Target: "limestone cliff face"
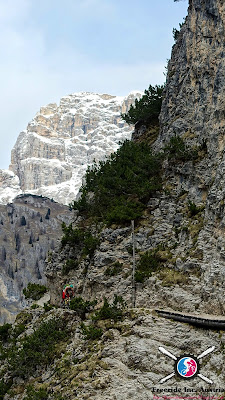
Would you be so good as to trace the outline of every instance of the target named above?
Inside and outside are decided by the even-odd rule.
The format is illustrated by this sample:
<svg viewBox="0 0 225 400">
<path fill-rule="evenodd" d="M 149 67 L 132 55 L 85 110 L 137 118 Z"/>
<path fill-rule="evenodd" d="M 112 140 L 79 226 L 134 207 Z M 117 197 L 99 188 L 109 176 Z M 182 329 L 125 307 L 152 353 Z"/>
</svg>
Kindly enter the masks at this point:
<svg viewBox="0 0 225 400">
<path fill-rule="evenodd" d="M 218 301 L 223 305 L 224 266 L 224 249 L 225 245 L 224 236 L 224 210 L 225 188 L 224 172 L 225 160 L 225 115 L 224 111 L 225 69 L 225 5 L 223 1 L 217 0 L 202 1 L 198 0 L 191 0 L 189 4 L 188 16 L 185 23 L 180 32 L 177 42 L 174 46 L 168 68 L 167 82 L 160 120 L 161 126 L 161 132 L 155 146 L 161 149 L 171 136 L 177 135 L 183 138 L 190 147 L 201 146 L 204 142 L 207 147 L 207 155 L 194 164 L 191 162 L 178 166 L 172 170 L 165 165 L 165 177 L 170 179 L 171 188 L 173 192 L 181 195 L 186 192 L 189 200 L 205 207 L 202 223 L 202 227 L 199 233 L 197 243 L 203 252 L 203 259 L 201 265 L 204 271 L 202 285 L 213 303 L 212 308 L 218 309 Z M 178 212 L 185 213 L 178 200 L 176 207 Z M 184 250 L 187 254 L 187 244 Z M 182 220 L 180 226 L 184 226 Z"/>
<path fill-rule="evenodd" d="M 224 66 L 225 62 L 224 55 L 225 46 L 224 42 L 225 28 L 225 9 L 223 1 L 215 0 L 206 1 L 194 0 L 190 2 L 188 16 L 185 23 L 181 29 L 177 42 L 173 48 L 171 60 L 169 61 L 168 68 L 167 83 L 164 102 L 162 106 L 161 121 L 161 135 L 159 139 L 162 142 L 168 139 L 173 134 L 184 135 L 198 138 L 199 141 L 205 138 L 209 144 L 209 153 L 215 157 L 218 151 L 220 156 L 223 150 L 224 136 L 223 138 L 225 120 L 224 109 Z"/>
<path fill-rule="evenodd" d="M 88 165 L 92 164 L 93 160 L 101 160 L 118 148 L 119 142 L 130 138 L 132 129 L 121 118 L 121 112 L 126 112 L 139 94 L 133 93 L 126 97 L 120 97 L 104 94 L 100 95 L 91 93 L 77 93 L 62 98 L 59 105 L 55 104 L 50 104 L 40 109 L 25 131 L 21 132 L 12 151 L 10 171 L 0 172 L 4 179 L 0 181 L 0 202 L 4 204 L 13 199 L 16 194 L 24 193 L 42 194 L 66 205 L 75 199 Z"/>
<path fill-rule="evenodd" d="M 162 144 L 168 137 L 175 134 L 195 137 L 199 141 L 207 139 L 209 147 L 209 154 L 214 156 L 218 151 L 220 156 L 224 146 L 224 128 L 225 124 L 224 103 L 225 103 L 224 94 L 225 75 L 224 72 L 225 60 L 224 56 L 225 48 L 224 38 L 225 32 L 225 6 L 223 1 L 215 0 L 202 1 L 200 0 L 191 0 L 189 6 L 189 12 L 185 23 L 181 29 L 177 42 L 173 48 L 171 60 L 169 61 L 168 68 L 167 85 L 161 115 L 161 135 L 159 139 Z"/>
<path fill-rule="evenodd" d="M 21 195 L 14 202 L 5 206 L 0 204 L 0 241 L 1 245 L 0 250 L 0 324 L 14 320 L 16 313 L 27 304 L 23 294 L 23 290 L 29 282 L 42 284 L 46 284 L 45 267 L 45 261 L 58 244 L 58 240 L 62 234 L 61 225 L 64 220 L 67 224 L 72 216 L 68 207 L 61 205 L 41 196 Z"/>
</svg>

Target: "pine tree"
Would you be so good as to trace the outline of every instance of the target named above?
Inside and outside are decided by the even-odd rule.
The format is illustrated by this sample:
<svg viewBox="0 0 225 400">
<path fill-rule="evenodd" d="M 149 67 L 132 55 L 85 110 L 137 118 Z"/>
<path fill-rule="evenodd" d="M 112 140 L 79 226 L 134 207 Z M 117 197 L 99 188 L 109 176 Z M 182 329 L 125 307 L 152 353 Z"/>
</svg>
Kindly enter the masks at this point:
<svg viewBox="0 0 225 400">
<path fill-rule="evenodd" d="M 129 124 L 136 124 L 137 122 L 141 122 L 144 124 L 158 123 L 158 118 L 161 110 L 162 100 L 162 94 L 164 89 L 164 85 L 157 85 L 154 87 L 150 85 L 148 90 L 145 90 L 144 95 L 138 100 L 137 98 L 135 101 L 135 106 L 132 105 L 127 113 L 121 115 L 122 119 Z"/>
</svg>

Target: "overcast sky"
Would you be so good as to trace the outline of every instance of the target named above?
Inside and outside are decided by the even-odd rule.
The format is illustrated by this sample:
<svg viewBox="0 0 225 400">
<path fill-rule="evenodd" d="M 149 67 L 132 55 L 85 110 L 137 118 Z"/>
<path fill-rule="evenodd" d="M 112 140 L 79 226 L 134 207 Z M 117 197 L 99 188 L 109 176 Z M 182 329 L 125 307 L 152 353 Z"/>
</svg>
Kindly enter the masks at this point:
<svg viewBox="0 0 225 400">
<path fill-rule="evenodd" d="M 1 120 L 0 133 L 0 168 L 8 168 L 11 150 L 19 134 L 42 106 L 52 102 L 58 102 L 62 96 L 80 91 L 126 95 L 133 90 L 143 90 L 149 86 L 163 83 L 165 79 L 165 67 L 170 56 L 173 43 L 172 31 L 173 27 L 178 27 L 187 13 L 187 0 L 176 3 L 170 0 L 10 0 L 0 0 L 0 52 L 1 56 L 0 69 L 1 88 L 0 93 L 0 116 Z"/>
</svg>

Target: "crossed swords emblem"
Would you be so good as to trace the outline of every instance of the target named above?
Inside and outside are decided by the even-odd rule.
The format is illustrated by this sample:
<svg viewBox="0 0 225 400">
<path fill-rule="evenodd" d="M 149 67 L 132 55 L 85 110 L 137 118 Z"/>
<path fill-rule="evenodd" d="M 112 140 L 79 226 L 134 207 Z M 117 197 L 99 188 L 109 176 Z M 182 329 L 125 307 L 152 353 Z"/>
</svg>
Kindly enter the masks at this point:
<svg viewBox="0 0 225 400">
<path fill-rule="evenodd" d="M 168 351 L 163 347 L 158 347 L 159 351 L 165 355 L 171 358 L 175 361 L 178 361 L 178 358 L 174 355 Z M 215 346 L 211 347 L 206 350 L 198 356 L 197 355 L 196 360 L 199 360 L 209 354 L 215 350 Z M 203 375 L 199 373 L 197 373 L 197 376 L 204 381 L 210 384 L 211 384 L 213 383 L 214 382 Z M 160 380 L 160 382 L 161 384 L 167 381 L 172 378 L 175 374 L 175 372 L 173 372 Z"/>
</svg>

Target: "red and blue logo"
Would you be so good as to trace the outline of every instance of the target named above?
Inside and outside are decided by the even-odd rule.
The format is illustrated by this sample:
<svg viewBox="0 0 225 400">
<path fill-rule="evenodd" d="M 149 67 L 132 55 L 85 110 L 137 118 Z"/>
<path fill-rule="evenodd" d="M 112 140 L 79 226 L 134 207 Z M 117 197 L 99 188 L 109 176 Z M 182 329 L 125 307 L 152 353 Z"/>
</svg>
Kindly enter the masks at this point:
<svg viewBox="0 0 225 400">
<path fill-rule="evenodd" d="M 160 382 L 162 384 L 177 375 L 184 379 L 190 379 L 195 377 L 196 376 L 208 383 L 212 385 L 213 381 L 200 373 L 199 371 L 200 369 L 199 360 L 206 356 L 215 350 L 215 346 L 213 346 L 204 351 L 199 355 L 196 357 L 191 356 L 193 355 L 188 354 L 184 354 L 178 358 L 176 356 L 166 349 L 160 345 L 159 350 L 162 354 L 163 354 L 171 358 L 175 361 L 174 366 L 174 372 L 172 372 L 168 375 L 161 379 Z"/>
<path fill-rule="evenodd" d="M 179 359 L 176 364 L 176 372 L 183 378 L 191 378 L 195 376 L 198 371 L 198 363 L 196 359 L 191 356 L 187 355 L 188 356 L 181 356 L 183 357 Z"/>
</svg>

